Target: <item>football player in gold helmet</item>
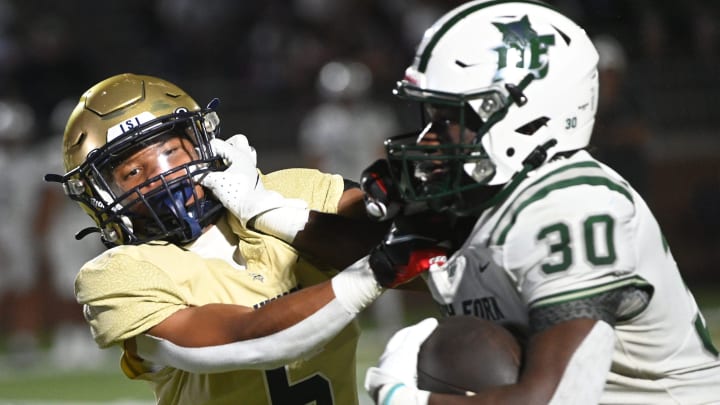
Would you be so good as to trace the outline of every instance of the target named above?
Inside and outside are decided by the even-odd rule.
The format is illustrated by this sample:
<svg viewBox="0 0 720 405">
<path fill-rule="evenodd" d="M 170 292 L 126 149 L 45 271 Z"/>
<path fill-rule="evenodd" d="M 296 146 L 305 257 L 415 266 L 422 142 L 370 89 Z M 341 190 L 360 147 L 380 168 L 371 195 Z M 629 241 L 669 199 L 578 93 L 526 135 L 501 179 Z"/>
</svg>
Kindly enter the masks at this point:
<svg viewBox="0 0 720 405">
<path fill-rule="evenodd" d="M 308 169 L 288 169 L 262 175 L 257 169 L 255 152 L 242 134 L 226 140 L 219 139 L 219 121 L 214 101 L 202 109 L 184 90 L 161 78 L 123 73 L 101 81 L 85 92 L 71 115 L 64 134 L 63 152 L 66 175 L 46 175 L 46 180 L 61 182 L 67 195 L 90 215 L 97 226 L 80 232 L 78 238 L 98 230 L 108 250 L 86 263 L 76 277 L 75 291 L 98 346 L 104 348 L 116 345 L 123 347 L 122 369 L 129 378 L 151 381 L 159 404 L 287 404 L 291 403 L 356 404 L 355 352 L 359 330 L 354 316 L 382 292 L 363 257 L 387 230 L 387 225 L 365 220 L 361 189 L 349 187 L 342 177 Z M 338 230 L 354 236 L 343 244 L 334 243 Z"/>
</svg>

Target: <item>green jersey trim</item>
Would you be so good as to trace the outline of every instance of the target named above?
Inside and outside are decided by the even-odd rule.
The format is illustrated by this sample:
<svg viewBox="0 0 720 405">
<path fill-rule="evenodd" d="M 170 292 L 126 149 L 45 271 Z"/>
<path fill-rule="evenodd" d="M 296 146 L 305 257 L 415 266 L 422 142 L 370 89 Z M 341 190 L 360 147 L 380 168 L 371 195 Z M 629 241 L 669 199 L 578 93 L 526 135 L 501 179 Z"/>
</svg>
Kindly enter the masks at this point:
<svg viewBox="0 0 720 405">
<path fill-rule="evenodd" d="M 633 276 L 628 278 L 617 280 L 602 284 L 579 289 L 570 290 L 540 298 L 530 302 L 527 307 L 535 309 L 573 301 L 590 297 L 610 291 L 626 287 L 631 286 L 650 291 L 654 290 L 651 284 L 639 276 Z M 626 319 L 638 314 L 631 314 L 624 317 Z"/>
<path fill-rule="evenodd" d="M 554 191 L 581 185 L 602 186 L 621 194 L 634 204 L 634 200 L 631 194 L 624 185 L 619 184 L 605 176 L 596 162 L 586 161 L 565 166 L 551 172 L 537 180 L 520 192 L 506 208 L 490 234 L 492 242 L 498 230 L 502 228 L 496 240 L 496 245 L 503 245 L 509 232 L 514 225 L 520 213 L 533 203 L 542 200 Z M 520 201 L 521 197 L 528 194 L 532 194 L 527 199 Z M 544 186 L 540 183 L 549 183 Z M 554 177 L 562 177 L 562 178 L 555 179 Z"/>
</svg>

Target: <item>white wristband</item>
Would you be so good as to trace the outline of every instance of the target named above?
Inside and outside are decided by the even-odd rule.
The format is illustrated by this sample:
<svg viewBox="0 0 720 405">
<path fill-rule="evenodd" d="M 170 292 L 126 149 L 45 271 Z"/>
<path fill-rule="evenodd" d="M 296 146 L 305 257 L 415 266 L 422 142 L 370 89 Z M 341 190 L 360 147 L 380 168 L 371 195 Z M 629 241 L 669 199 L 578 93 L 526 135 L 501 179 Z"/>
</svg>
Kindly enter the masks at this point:
<svg viewBox="0 0 720 405">
<path fill-rule="evenodd" d="M 332 278 L 332 285 L 336 298 L 345 309 L 351 314 L 357 314 L 368 305 L 374 301 L 382 292 L 382 289 L 377 282 L 368 264 L 368 256 L 365 256 Z"/>
<path fill-rule="evenodd" d="M 288 243 L 292 243 L 298 232 L 304 229 L 309 217 L 309 210 L 304 202 L 300 200 L 286 199 L 286 203 L 295 204 L 281 207 L 270 210 L 257 216 L 254 220 L 253 227 L 257 230 L 276 237 Z"/>
<path fill-rule="evenodd" d="M 395 384 L 386 384 L 380 388 L 378 398 L 378 405 L 427 405 L 428 403 L 431 392 L 409 387 L 401 383 Z"/>
</svg>

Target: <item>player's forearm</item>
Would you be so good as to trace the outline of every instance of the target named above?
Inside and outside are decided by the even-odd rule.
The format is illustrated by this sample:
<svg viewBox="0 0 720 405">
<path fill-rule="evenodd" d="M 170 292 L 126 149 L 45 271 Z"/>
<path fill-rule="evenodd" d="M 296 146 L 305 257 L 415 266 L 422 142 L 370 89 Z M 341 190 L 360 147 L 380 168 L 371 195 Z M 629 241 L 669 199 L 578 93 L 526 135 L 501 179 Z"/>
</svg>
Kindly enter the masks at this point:
<svg viewBox="0 0 720 405">
<path fill-rule="evenodd" d="M 377 245 L 389 228 L 390 223 L 384 223 L 374 222 L 366 218 L 355 218 L 309 210 L 301 207 L 286 207 L 271 210 L 255 218 L 250 224 L 255 229 L 283 240 L 292 245 L 306 256 L 322 265 L 330 266 L 337 269 L 343 269 L 367 254 L 373 246 Z"/>
<path fill-rule="evenodd" d="M 326 265 L 339 269 L 343 269 L 369 253 L 371 249 L 380 242 L 391 226 L 389 221 L 385 223 L 374 222 L 366 218 L 360 219 L 311 211 L 307 223 L 302 231 L 298 232 L 292 244 L 296 249 Z"/>
<path fill-rule="evenodd" d="M 167 340 L 147 335 L 141 335 L 136 338 L 138 356 L 156 365 L 167 366 L 195 373 L 215 373 L 243 369 L 271 369 L 293 361 L 313 355 L 354 319 L 354 315 L 348 313 L 336 299 L 297 324 L 262 337 L 250 339 L 222 345 L 195 347 L 180 346 Z"/>
<path fill-rule="evenodd" d="M 273 301 L 247 316 L 247 320 L 237 327 L 236 340 L 260 337 L 286 329 L 301 322 L 332 302 L 337 301 L 348 314 L 354 316 L 377 298 L 381 291 L 367 263 L 367 258 L 362 258 L 327 282 L 306 288 Z M 319 331 L 312 331 L 309 335 L 316 335 Z"/>
<path fill-rule="evenodd" d="M 270 303 L 257 311 L 243 312 L 238 320 L 224 320 L 232 333 L 221 341 L 211 340 L 200 346 L 196 340 L 192 346 L 183 346 L 184 339 L 170 341 L 159 336 L 140 335 L 136 338 L 138 355 L 158 365 L 169 366 L 193 372 L 222 372 L 236 369 L 273 367 L 308 356 L 319 350 L 355 318 L 356 314 L 375 299 L 382 292 L 363 259 L 329 281 L 288 295 Z M 206 336 L 210 333 L 201 333 L 197 336 Z M 209 321 L 204 318 L 201 323 Z"/>
</svg>

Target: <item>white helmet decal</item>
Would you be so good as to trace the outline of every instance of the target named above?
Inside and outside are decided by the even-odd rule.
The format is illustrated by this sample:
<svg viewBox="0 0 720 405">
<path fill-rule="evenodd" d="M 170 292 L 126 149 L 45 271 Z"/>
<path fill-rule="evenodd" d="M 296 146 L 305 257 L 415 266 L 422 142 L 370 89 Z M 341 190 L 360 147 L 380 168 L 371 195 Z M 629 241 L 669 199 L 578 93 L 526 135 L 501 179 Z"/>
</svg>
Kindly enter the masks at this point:
<svg viewBox="0 0 720 405">
<path fill-rule="evenodd" d="M 527 69 L 534 74 L 536 79 L 541 79 L 546 76 L 549 68 L 548 51 L 549 46 L 555 45 L 555 36 L 552 34 L 540 35 L 530 26 L 529 17 L 526 15 L 519 20 L 508 23 L 493 22 L 492 24 L 503 34 L 502 42 L 506 45 L 494 49 L 498 52 L 498 70 L 504 69 L 510 64 L 514 64 L 515 67 Z"/>
</svg>

